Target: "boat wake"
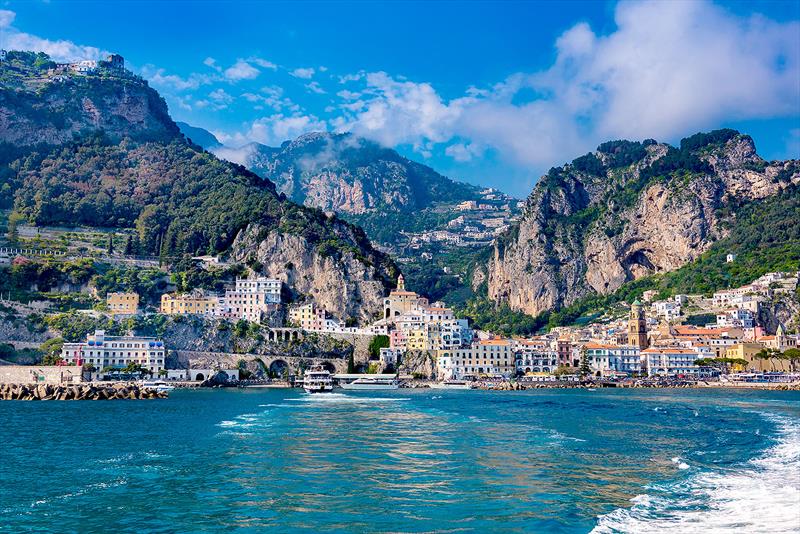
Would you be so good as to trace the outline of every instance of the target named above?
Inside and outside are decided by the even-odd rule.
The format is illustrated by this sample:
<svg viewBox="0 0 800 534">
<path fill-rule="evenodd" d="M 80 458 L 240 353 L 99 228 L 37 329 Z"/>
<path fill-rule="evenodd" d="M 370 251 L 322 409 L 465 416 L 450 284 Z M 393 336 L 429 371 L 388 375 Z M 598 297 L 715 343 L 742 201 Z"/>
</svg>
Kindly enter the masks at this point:
<svg viewBox="0 0 800 534">
<path fill-rule="evenodd" d="M 776 445 L 766 450 L 762 456 L 755 458 L 738 468 L 723 472 L 702 472 L 674 484 L 650 487 L 651 493 L 640 495 L 630 501 L 634 504 L 629 508 L 620 508 L 600 517 L 592 533 L 700 533 L 745 532 L 796 533 L 800 527 L 800 512 L 797 507 L 800 502 L 800 422 L 781 417 L 774 419 L 778 425 L 778 437 Z M 672 460 L 682 469 L 680 458 Z"/>
</svg>

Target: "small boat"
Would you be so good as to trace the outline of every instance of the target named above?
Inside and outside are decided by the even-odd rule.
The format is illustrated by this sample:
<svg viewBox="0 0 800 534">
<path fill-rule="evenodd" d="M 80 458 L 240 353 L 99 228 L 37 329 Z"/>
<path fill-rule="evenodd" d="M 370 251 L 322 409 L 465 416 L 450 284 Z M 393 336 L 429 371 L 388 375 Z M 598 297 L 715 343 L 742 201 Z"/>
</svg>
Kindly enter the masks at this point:
<svg viewBox="0 0 800 534">
<path fill-rule="evenodd" d="M 398 389 L 399 383 L 396 378 L 363 377 L 348 383 L 342 383 L 341 385 L 342 389 L 349 390 L 393 390 Z"/>
<path fill-rule="evenodd" d="M 155 390 L 158 392 L 166 392 L 175 389 L 175 386 L 168 383 L 164 381 L 146 381 L 140 383 L 141 387 Z"/>
<path fill-rule="evenodd" d="M 440 382 L 433 383 L 430 387 L 434 389 L 471 389 L 472 385 L 468 382 L 463 380 L 456 380 L 451 379 Z"/>
<path fill-rule="evenodd" d="M 326 370 L 321 366 L 316 366 L 306 371 L 304 375 L 303 386 L 306 392 L 311 393 L 333 392 L 333 381 L 330 372 Z"/>
</svg>

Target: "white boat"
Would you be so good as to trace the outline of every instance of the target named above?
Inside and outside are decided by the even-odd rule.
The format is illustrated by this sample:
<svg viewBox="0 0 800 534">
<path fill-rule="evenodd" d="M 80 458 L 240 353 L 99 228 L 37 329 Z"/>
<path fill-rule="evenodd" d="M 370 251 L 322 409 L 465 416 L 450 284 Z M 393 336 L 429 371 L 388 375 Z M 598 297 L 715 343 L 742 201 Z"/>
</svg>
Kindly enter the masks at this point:
<svg viewBox="0 0 800 534">
<path fill-rule="evenodd" d="M 144 381 L 139 384 L 144 388 L 153 389 L 159 392 L 163 392 L 170 391 L 176 388 L 172 385 L 164 381 Z"/>
<path fill-rule="evenodd" d="M 303 383 L 303 386 L 306 392 L 311 393 L 333 392 L 333 381 L 330 373 L 321 366 L 317 366 L 305 371 Z"/>
<path fill-rule="evenodd" d="M 342 383 L 341 385 L 342 389 L 349 390 L 393 390 L 398 389 L 399 383 L 396 378 L 362 377 L 348 383 Z"/>
<path fill-rule="evenodd" d="M 430 387 L 434 389 L 471 389 L 471 385 L 469 382 L 462 380 L 455 380 L 451 379 L 433 383 Z"/>
</svg>

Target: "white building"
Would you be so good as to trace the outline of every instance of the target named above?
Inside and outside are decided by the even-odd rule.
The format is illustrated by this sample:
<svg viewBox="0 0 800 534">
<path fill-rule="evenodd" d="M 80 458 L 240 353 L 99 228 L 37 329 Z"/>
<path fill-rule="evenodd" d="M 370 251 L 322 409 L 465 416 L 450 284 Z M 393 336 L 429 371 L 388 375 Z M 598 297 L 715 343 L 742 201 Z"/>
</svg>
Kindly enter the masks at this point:
<svg viewBox="0 0 800 534">
<path fill-rule="evenodd" d="M 65 343 L 62 348 L 61 358 L 69 364 L 92 364 L 96 369 L 101 370 L 107 367 L 123 368 L 131 364 L 138 364 L 156 374 L 164 368 L 165 354 L 165 349 L 163 341 L 149 337 L 117 336 L 106 336 L 104 330 L 98 330 L 92 335 L 87 335 L 87 342 Z"/>
<path fill-rule="evenodd" d="M 754 315 L 750 310 L 741 308 L 734 308 L 718 314 L 716 316 L 716 325 L 719 327 L 728 327 L 753 328 L 755 325 Z"/>
<path fill-rule="evenodd" d="M 467 375 L 478 376 L 486 375 L 491 376 L 501 375 L 507 377 L 513 376 L 516 371 L 516 364 L 515 357 L 510 340 L 495 339 L 477 341 L 470 347 L 436 351 L 437 355 L 437 369 L 439 378 L 447 379 L 451 378 L 460 379 Z"/>
<path fill-rule="evenodd" d="M 677 319 L 681 314 L 681 306 L 674 300 L 655 301 L 651 306 L 651 310 L 655 313 L 655 315 L 669 321 Z"/>
<path fill-rule="evenodd" d="M 680 375 L 695 376 L 699 374 L 701 370 L 699 366 L 695 365 L 695 361 L 700 359 L 700 355 L 696 350 L 678 347 L 652 347 L 642 351 L 645 365 L 648 376 L 673 376 Z"/>
<path fill-rule="evenodd" d="M 274 311 L 281 304 L 281 290 L 282 284 L 280 280 L 263 277 L 238 279 L 237 278 L 235 288 L 226 290 L 225 299 L 226 314 L 236 318 L 244 319 L 254 322 L 260 322 L 263 313 Z"/>
<path fill-rule="evenodd" d="M 614 345 L 591 342 L 584 346 L 589 366 L 595 373 L 598 372 L 603 376 L 625 373 L 629 375 L 642 372 L 642 356 L 639 348 L 631 345 Z"/>
</svg>

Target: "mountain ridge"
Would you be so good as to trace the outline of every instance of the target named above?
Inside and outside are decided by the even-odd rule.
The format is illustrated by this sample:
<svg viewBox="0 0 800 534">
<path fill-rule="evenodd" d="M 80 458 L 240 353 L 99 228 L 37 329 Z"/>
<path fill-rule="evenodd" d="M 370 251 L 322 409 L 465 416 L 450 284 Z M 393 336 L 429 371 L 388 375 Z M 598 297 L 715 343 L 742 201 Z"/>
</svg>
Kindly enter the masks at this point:
<svg viewBox="0 0 800 534">
<path fill-rule="evenodd" d="M 251 265 L 258 272 L 283 277 L 297 298 L 308 296 L 339 317 L 369 321 L 380 311 L 384 294 L 393 285 L 399 271 L 390 258 L 374 248 L 361 229 L 315 209 L 294 204 L 276 191 L 274 184 L 237 165 L 223 160 L 187 141 L 169 115 L 162 97 L 142 80 L 122 71 L 81 73 L 55 70 L 45 54 L 8 52 L 13 61 L 0 64 L 0 116 L 23 117 L 29 122 L 29 133 L 21 135 L 7 124 L 0 124 L 0 141 L 6 149 L 0 155 L 0 205 L 13 205 L 15 213 L 36 224 L 81 224 L 135 229 L 135 250 L 168 258 L 201 254 L 221 254 Z M 52 133 L 35 143 L 33 133 L 40 126 Z M 134 94 L 136 103 L 155 103 L 152 107 L 136 105 L 134 115 L 126 111 Z M 100 122 L 90 120 L 96 112 L 102 115 Z"/>
<path fill-rule="evenodd" d="M 472 283 L 477 286 L 485 282 L 489 299 L 532 315 L 560 308 L 593 294 L 608 294 L 625 283 L 654 273 L 672 271 L 699 257 L 713 243 L 727 235 L 726 225 L 734 222 L 737 205 L 772 196 L 800 180 L 800 165 L 797 161 L 767 162 L 758 156 L 751 138 L 733 130 L 718 130 L 685 138 L 678 148 L 648 140 L 642 142 L 612 141 L 562 167 L 554 167 L 540 181 L 529 196 L 520 223 L 498 239 L 492 250 L 492 257 L 485 267 L 476 270 Z"/>
</svg>

